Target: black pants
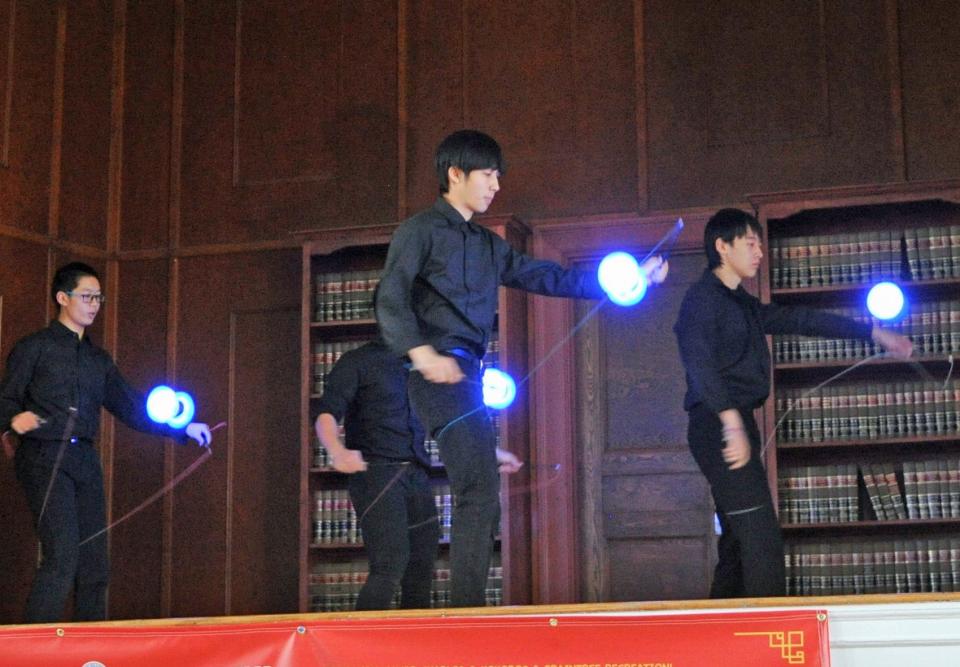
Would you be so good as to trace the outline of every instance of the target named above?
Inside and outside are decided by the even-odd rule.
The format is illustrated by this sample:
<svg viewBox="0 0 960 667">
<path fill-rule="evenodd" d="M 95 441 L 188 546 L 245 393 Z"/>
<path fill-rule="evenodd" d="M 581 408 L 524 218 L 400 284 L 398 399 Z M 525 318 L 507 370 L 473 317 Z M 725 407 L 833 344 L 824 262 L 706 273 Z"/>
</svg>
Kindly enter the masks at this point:
<svg viewBox="0 0 960 667">
<path fill-rule="evenodd" d="M 79 546 L 88 537 L 105 528 L 105 506 L 102 467 L 95 448 L 89 443 L 66 444 L 58 471 L 50 488 L 50 479 L 61 443 L 24 439 L 16 454 L 16 475 L 26 495 L 41 546 L 42 558 L 29 594 L 25 616 L 26 623 L 63 621 L 65 603 L 71 591 L 75 591 L 74 621 L 97 621 L 106 618 L 106 597 L 109 574 L 106 533 Z M 40 513 L 49 486 L 50 494 L 41 519 Z"/>
<path fill-rule="evenodd" d="M 370 564 L 367 581 L 360 592 L 356 608 L 360 610 L 374 610 L 389 609 L 398 585 L 401 591 L 401 608 L 410 609 L 429 608 L 431 604 L 431 584 L 440 531 L 434 497 L 426 470 L 416 463 L 394 463 L 372 460 L 367 471 L 350 475 L 348 485 L 349 493 L 357 514 Z"/>
<path fill-rule="evenodd" d="M 485 592 L 491 556 L 500 517 L 499 489 L 500 483 L 496 459 L 496 437 L 483 400 L 479 364 L 456 357 L 466 377 L 457 384 L 437 384 L 426 381 L 419 372 L 411 372 L 409 386 L 411 402 L 427 432 L 437 439 L 441 458 L 447 471 L 454 500 L 452 516 L 450 557 L 451 563 L 451 607 L 484 606 L 486 602 Z"/>
<path fill-rule="evenodd" d="M 732 471 L 722 457 L 722 425 L 717 415 L 701 404 L 691 410 L 689 416 L 688 441 L 694 458 L 710 484 L 722 531 L 718 544 L 718 559 L 710 594 L 712 598 L 773 597 L 786 595 L 783 539 L 773 506 L 765 471 L 760 456 L 762 441 L 751 410 L 739 410 L 751 445 L 751 458 L 746 466 Z"/>
</svg>

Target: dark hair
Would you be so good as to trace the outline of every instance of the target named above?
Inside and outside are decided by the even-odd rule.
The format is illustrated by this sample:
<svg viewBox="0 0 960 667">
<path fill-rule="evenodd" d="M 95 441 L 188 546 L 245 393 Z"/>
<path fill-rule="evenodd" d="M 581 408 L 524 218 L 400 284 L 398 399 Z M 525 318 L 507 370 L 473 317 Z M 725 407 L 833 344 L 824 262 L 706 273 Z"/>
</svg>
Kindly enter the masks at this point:
<svg viewBox="0 0 960 667">
<path fill-rule="evenodd" d="M 55 303 L 57 292 L 69 292 L 76 288 L 80 279 L 85 276 L 89 276 L 99 280 L 99 275 L 96 270 L 87 264 L 80 262 L 71 262 L 59 268 L 56 273 L 53 279 L 51 289 L 51 296 Z"/>
<path fill-rule="evenodd" d="M 467 175 L 472 171 L 480 169 L 496 169 L 503 175 L 506 171 L 506 167 L 499 144 L 490 136 L 477 130 L 465 129 L 450 134 L 441 142 L 436 151 L 435 164 L 441 194 L 449 191 L 448 171 L 450 167 L 457 167 Z"/>
<path fill-rule="evenodd" d="M 762 235 L 762 227 L 755 217 L 739 209 L 733 208 L 725 208 L 720 210 L 711 217 L 707 223 L 704 232 L 704 247 L 708 261 L 709 269 L 717 268 L 722 264 L 722 260 L 716 248 L 716 240 L 721 238 L 724 242 L 732 244 L 736 238 L 745 236 L 749 229 L 754 231 L 758 236 Z"/>
</svg>

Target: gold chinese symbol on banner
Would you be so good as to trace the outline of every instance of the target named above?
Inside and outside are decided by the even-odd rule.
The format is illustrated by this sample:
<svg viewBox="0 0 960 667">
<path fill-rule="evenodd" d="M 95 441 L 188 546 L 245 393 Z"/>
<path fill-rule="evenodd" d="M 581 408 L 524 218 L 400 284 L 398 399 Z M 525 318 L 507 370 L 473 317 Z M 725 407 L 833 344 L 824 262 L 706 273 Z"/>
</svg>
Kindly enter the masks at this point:
<svg viewBox="0 0 960 667">
<path fill-rule="evenodd" d="M 766 636 L 768 639 L 768 645 L 770 648 L 779 649 L 781 657 L 789 664 L 805 664 L 805 653 L 803 649 L 804 643 L 804 631 L 794 631 L 784 632 L 780 632 L 738 632 L 733 634 L 736 636 Z"/>
</svg>

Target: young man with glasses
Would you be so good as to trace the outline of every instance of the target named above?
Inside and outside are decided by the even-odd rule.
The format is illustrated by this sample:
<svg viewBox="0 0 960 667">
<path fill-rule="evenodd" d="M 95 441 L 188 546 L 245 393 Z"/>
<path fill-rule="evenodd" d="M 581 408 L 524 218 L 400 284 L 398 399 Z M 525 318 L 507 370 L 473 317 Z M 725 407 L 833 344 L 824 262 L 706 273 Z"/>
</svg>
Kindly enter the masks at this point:
<svg viewBox="0 0 960 667">
<path fill-rule="evenodd" d="M 27 602 L 26 622 L 55 622 L 61 620 L 70 590 L 75 592 L 73 621 L 94 621 L 106 618 L 106 593 L 109 573 L 105 519 L 105 503 L 102 467 L 93 443 L 98 433 L 101 408 L 105 408 L 127 425 L 140 431 L 174 439 L 182 445 L 191 437 L 204 447 L 212 441 L 209 427 L 202 423 L 190 423 L 183 432 L 152 422 L 146 413 L 145 398 L 124 380 L 109 354 L 92 342 L 84 332 L 94 321 L 105 299 L 96 270 L 78 261 L 61 267 L 55 274 L 50 294 L 59 307 L 58 317 L 48 327 L 18 341 L 9 355 L 0 389 L 0 429 L 6 442 L 13 432 L 21 440 L 15 455 L 16 477 L 25 491 L 41 546 L 42 558 Z"/>
</svg>

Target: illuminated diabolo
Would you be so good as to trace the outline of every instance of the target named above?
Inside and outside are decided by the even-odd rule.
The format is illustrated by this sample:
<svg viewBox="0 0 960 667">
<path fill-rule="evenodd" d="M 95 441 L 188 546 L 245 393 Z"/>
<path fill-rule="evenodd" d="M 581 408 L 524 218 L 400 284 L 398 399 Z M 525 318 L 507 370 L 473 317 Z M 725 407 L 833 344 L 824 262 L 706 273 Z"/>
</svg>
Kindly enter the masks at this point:
<svg viewBox="0 0 960 667">
<path fill-rule="evenodd" d="M 147 398 L 146 405 L 147 415 L 156 423 L 166 424 L 173 428 L 180 429 L 186 427 L 192 420 L 195 414 L 195 402 L 187 392 L 177 391 L 166 385 L 160 385 L 151 390 Z"/>
<path fill-rule="evenodd" d="M 516 395 L 516 383 L 508 373 L 495 368 L 488 368 L 483 373 L 482 382 L 483 400 L 485 405 L 494 409 L 504 409 L 512 403 Z"/>
<path fill-rule="evenodd" d="M 894 320 L 902 314 L 905 303 L 905 298 L 903 292 L 899 286 L 891 282 L 881 282 L 872 287 L 868 293 L 867 300 L 867 306 L 870 313 L 879 320 Z"/>
<path fill-rule="evenodd" d="M 635 258 L 627 252 L 618 251 L 609 254 L 601 261 L 598 270 L 598 278 L 600 285 L 613 303 L 623 306 L 632 306 L 643 299 L 647 290 L 647 279 Z"/>
</svg>

